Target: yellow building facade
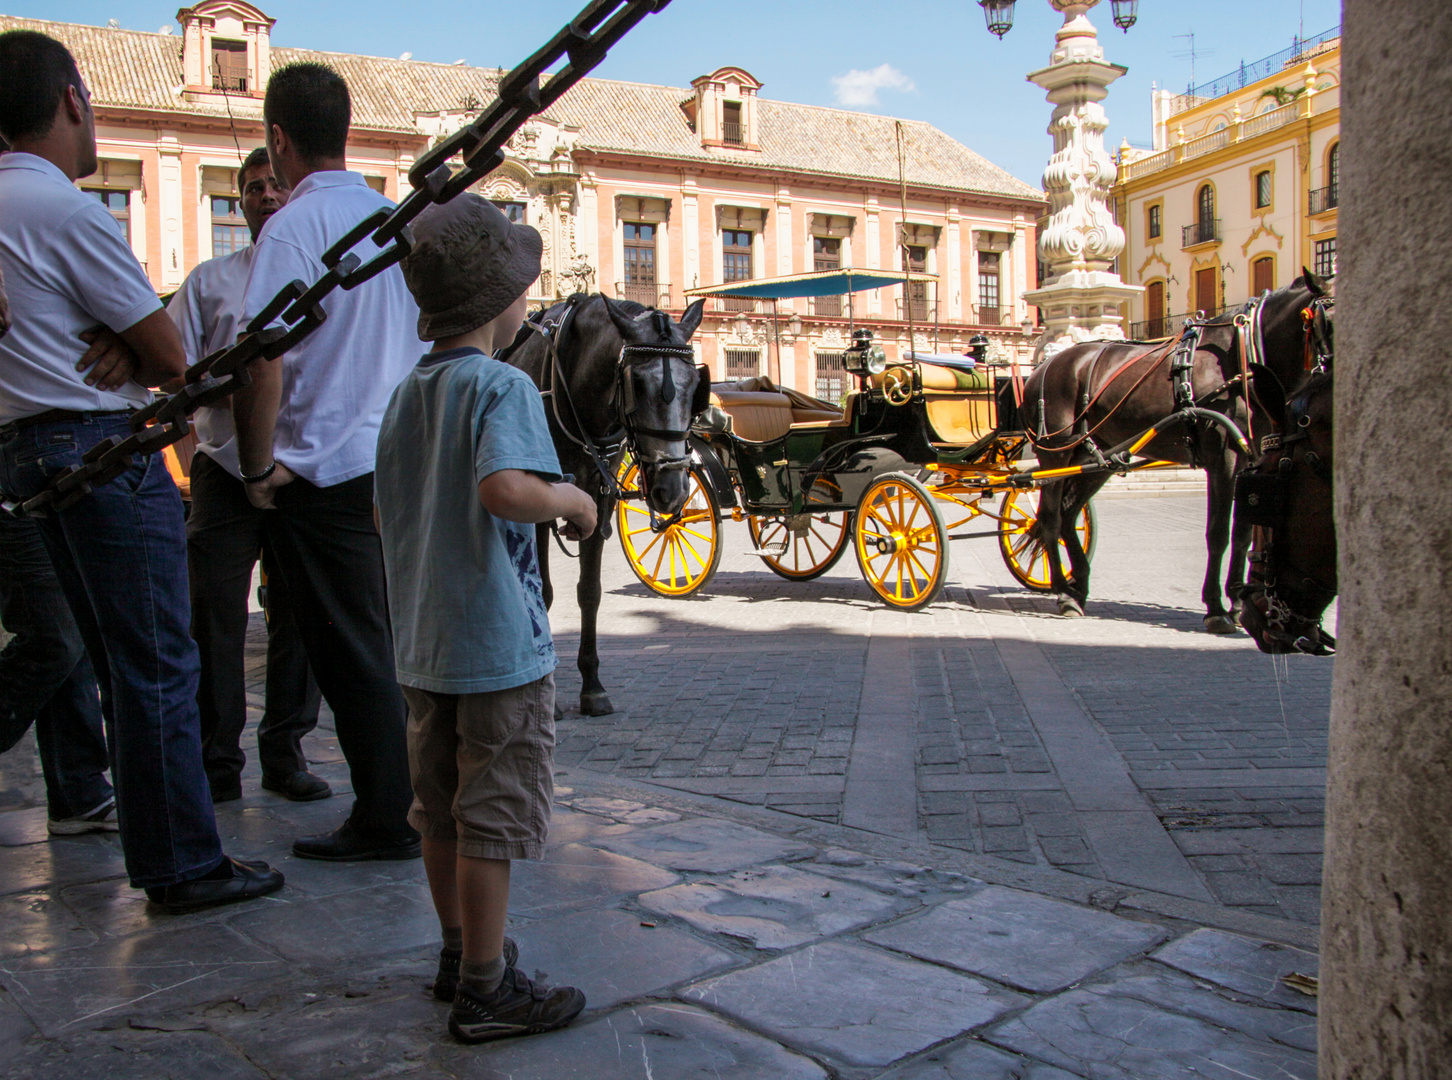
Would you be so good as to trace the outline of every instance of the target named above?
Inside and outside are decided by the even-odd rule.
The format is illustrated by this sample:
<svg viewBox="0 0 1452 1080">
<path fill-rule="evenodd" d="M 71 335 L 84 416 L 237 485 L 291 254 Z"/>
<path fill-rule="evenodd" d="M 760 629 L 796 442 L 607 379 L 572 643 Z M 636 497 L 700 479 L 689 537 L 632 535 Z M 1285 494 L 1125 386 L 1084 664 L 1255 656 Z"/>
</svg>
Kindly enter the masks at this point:
<svg viewBox="0 0 1452 1080">
<path fill-rule="evenodd" d="M 1183 94 L 1154 92 L 1154 147 L 1144 151 L 1121 145 L 1114 194 L 1116 216 L 1127 237 L 1118 265 L 1123 279 L 1146 290 L 1133 304 L 1129 337 L 1154 338 L 1175 333 L 1184 317 L 1197 311 L 1213 314 L 1290 283 L 1306 266 L 1323 276 L 1334 276 L 1339 174 L 1340 39 L 1338 27 Z"/>
<path fill-rule="evenodd" d="M 1022 296 L 1035 282 L 1036 219 L 1043 213 L 1044 195 L 927 124 L 901 122 L 907 211 L 899 186 L 898 127 L 892 118 L 763 99 L 753 74 L 728 65 L 681 88 L 587 78 L 520 130 L 506 149 L 507 162 L 476 187 L 515 219 L 539 228 L 545 243 L 543 271 L 531 299 L 544 304 L 580 291 L 597 291 L 680 312 L 688 289 L 736 279 L 773 277 L 832 267 L 909 268 L 926 280 L 846 298 L 782 301 L 776 315 L 753 302 L 712 300 L 693 343 L 717 379 L 761 373 L 818 396 L 835 397 L 842 389 L 841 355 L 853 324 L 874 329 L 891 356 L 907 348 L 963 352 L 974 334 L 987 333 L 996 356 L 1027 361 L 1032 340 L 1023 328 L 1033 314 Z M 273 19 L 245 0 L 207 0 L 177 12 L 178 31 L 154 33 L 0 16 L 0 30 L 35 28 L 68 45 L 93 90 L 101 170 L 79 183 L 112 208 L 159 294 L 174 291 L 196 264 L 249 242 L 234 191 L 239 158 L 263 141 L 261 105 L 271 70 L 304 59 L 329 64 L 348 81 L 354 106 L 347 164 L 394 201 L 408 190 L 407 171 L 428 146 L 470 120 L 494 97 L 501 70 L 272 46 Z"/>
</svg>

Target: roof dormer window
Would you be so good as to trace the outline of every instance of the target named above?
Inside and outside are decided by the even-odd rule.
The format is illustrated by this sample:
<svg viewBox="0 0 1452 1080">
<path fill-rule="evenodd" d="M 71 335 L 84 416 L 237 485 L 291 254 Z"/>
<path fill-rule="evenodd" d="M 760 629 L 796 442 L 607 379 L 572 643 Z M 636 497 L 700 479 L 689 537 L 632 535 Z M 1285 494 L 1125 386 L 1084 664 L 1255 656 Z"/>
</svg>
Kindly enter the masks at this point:
<svg viewBox="0 0 1452 1080">
<path fill-rule="evenodd" d="M 687 122 L 700 140 L 703 147 L 723 147 L 753 151 L 760 150 L 760 136 L 758 123 L 757 92 L 762 84 L 741 68 L 727 67 L 693 80 L 694 98 L 682 103 Z"/>
<path fill-rule="evenodd" d="M 213 88 L 228 93 L 246 93 L 248 89 L 248 59 L 246 42 L 213 37 L 211 41 L 212 76 L 211 83 Z"/>
<path fill-rule="evenodd" d="M 738 102 L 724 102 L 722 118 L 722 141 L 728 145 L 740 146 L 745 144 L 745 138 L 742 120 L 742 105 Z"/>
</svg>

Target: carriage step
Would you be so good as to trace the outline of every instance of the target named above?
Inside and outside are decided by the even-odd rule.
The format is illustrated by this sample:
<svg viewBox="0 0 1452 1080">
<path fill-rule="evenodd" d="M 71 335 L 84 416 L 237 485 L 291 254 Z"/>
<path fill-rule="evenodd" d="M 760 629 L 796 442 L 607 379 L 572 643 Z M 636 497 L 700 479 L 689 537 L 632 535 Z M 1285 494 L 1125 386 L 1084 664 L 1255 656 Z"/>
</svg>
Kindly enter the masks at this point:
<svg viewBox="0 0 1452 1080">
<path fill-rule="evenodd" d="M 779 558 L 787 552 L 788 548 L 788 544 L 784 542 L 779 545 L 773 545 L 752 549 L 751 554 L 762 557 L 766 557 Z"/>
</svg>

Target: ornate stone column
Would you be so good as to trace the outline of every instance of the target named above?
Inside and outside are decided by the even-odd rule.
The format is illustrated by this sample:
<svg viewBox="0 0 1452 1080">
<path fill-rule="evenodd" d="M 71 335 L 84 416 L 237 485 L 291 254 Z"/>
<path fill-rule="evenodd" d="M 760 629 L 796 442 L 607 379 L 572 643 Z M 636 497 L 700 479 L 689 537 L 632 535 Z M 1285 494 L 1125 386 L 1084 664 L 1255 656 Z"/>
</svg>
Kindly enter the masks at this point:
<svg viewBox="0 0 1452 1080">
<path fill-rule="evenodd" d="M 1114 222 L 1106 201 L 1116 174 L 1114 162 L 1104 149 L 1103 136 L 1109 122 L 1101 105 L 1110 84 L 1128 69 L 1107 62 L 1086 12 L 1100 0 L 1048 0 L 1065 17 L 1048 67 L 1029 74 L 1028 79 L 1046 90 L 1048 99 L 1055 107 L 1049 129 L 1055 148 L 1042 179 L 1050 201 L 1050 217 L 1038 240 L 1038 256 L 1048 270 L 1043 287 L 1024 293 L 1025 301 L 1042 309 L 1046 330 L 1037 347 L 1036 356 L 1049 356 L 1075 342 L 1122 337 L 1129 300 L 1143 292 L 1142 287 L 1126 285 L 1110 268 L 1124 247 L 1124 232 Z"/>
</svg>

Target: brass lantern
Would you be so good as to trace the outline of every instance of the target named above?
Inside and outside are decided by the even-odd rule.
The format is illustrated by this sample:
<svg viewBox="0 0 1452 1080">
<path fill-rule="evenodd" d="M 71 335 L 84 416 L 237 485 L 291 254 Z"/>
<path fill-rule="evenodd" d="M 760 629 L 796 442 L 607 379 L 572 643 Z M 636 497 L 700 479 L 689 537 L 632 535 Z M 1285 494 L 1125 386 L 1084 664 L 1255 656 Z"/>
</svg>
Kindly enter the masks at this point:
<svg viewBox="0 0 1452 1080">
<path fill-rule="evenodd" d="M 978 0 L 979 4 L 983 8 L 989 31 L 1001 39 L 1013 27 L 1015 0 Z"/>
</svg>

